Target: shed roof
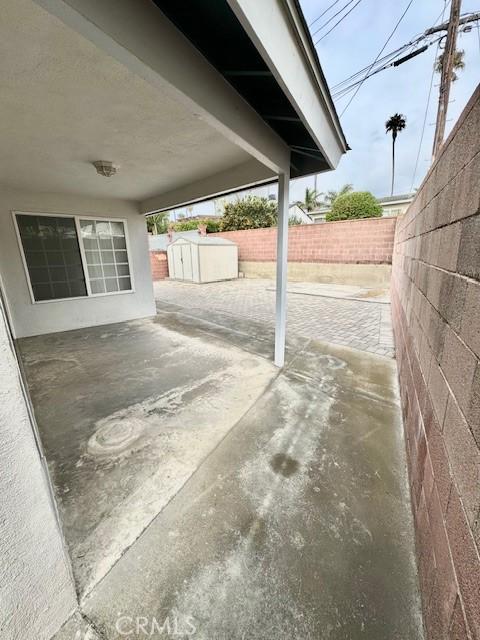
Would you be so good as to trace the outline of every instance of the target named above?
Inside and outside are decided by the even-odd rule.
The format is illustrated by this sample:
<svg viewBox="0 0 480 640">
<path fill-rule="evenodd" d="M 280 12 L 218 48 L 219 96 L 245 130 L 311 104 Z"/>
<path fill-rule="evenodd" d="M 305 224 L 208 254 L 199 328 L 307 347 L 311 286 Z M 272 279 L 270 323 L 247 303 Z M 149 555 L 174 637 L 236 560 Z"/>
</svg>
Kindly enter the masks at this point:
<svg viewBox="0 0 480 640">
<path fill-rule="evenodd" d="M 220 237 L 203 236 L 199 235 L 195 236 L 184 236 L 180 235 L 168 246 L 170 246 L 178 242 L 179 240 L 183 240 L 193 244 L 200 245 L 231 245 L 236 246 L 235 243 L 227 239 Z"/>
</svg>

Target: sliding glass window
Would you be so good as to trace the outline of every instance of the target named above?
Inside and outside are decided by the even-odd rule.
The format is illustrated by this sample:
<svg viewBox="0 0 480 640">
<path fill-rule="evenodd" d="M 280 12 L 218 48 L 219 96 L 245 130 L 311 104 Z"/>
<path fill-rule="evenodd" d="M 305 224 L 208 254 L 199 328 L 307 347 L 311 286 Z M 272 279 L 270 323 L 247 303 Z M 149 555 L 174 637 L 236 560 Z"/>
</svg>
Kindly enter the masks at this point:
<svg viewBox="0 0 480 640">
<path fill-rule="evenodd" d="M 85 253 L 91 290 L 92 294 L 97 294 L 131 290 L 131 283 L 124 224 L 120 221 L 109 221 L 80 219 L 82 241 Z"/>
<path fill-rule="evenodd" d="M 41 215 L 22 214 L 18 213 L 16 219 L 18 232 L 33 299 L 37 302 L 87 296 L 93 296 L 127 292 L 132 291 L 131 269 L 129 261 L 125 223 L 120 220 L 109 220 Z"/>
<path fill-rule="evenodd" d="M 17 222 L 32 292 L 35 301 L 40 301 L 87 296 L 87 290 L 74 218 L 17 214 Z"/>
</svg>

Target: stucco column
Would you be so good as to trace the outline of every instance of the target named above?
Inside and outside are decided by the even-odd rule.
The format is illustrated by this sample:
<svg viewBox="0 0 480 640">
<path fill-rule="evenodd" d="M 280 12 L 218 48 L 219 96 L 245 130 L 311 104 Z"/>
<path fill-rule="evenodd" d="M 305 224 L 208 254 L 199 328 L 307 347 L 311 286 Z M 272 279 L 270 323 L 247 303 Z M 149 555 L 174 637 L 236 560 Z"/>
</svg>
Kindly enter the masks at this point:
<svg viewBox="0 0 480 640">
<path fill-rule="evenodd" d="M 275 338 L 275 351 L 274 362 L 276 366 L 283 367 L 285 356 L 286 320 L 287 304 L 286 300 L 288 239 L 289 190 L 289 174 L 283 173 L 279 174 L 278 193 L 278 217 L 277 240 L 276 286 L 276 315 Z"/>
</svg>

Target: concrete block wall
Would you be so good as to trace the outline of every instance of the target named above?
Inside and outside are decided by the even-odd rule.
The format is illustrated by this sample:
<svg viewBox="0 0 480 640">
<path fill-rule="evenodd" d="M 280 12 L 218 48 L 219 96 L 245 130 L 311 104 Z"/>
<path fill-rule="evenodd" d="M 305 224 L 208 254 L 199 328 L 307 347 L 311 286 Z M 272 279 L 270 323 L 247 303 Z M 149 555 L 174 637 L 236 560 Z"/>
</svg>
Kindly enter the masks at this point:
<svg viewBox="0 0 480 640">
<path fill-rule="evenodd" d="M 168 278 L 169 273 L 168 270 L 167 251 L 154 251 L 150 250 L 150 261 L 153 281 L 162 280 Z"/>
<path fill-rule="evenodd" d="M 293 226 L 289 227 L 288 261 L 294 262 L 361 264 L 391 264 L 393 247 L 396 218 L 374 218 L 370 219 Z M 224 232 L 213 234 L 224 237 L 236 243 L 239 248 L 239 261 L 244 262 L 258 261 L 265 262 L 276 260 L 276 228 Z"/>
<path fill-rule="evenodd" d="M 406 436 L 412 504 L 415 520 L 419 574 L 427 636 L 429 640 L 480 640 L 480 224 L 480 87 L 472 97 L 404 217 L 398 220 L 395 241 L 392 274 L 392 308 L 401 397 Z"/>
</svg>

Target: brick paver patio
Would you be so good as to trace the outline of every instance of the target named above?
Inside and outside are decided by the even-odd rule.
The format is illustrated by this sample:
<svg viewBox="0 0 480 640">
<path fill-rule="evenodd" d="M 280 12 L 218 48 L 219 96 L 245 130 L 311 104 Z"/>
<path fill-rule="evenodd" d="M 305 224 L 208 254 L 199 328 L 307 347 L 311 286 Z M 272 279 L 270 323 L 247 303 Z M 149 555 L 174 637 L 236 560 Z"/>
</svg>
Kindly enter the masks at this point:
<svg viewBox="0 0 480 640">
<path fill-rule="evenodd" d="M 390 305 L 385 303 L 335 298 L 319 295 L 321 285 L 302 283 L 302 293 L 289 292 L 287 330 L 302 336 L 339 344 L 390 358 L 394 355 L 393 342 L 390 319 Z M 200 285 L 167 280 L 155 282 L 155 296 L 159 300 L 185 307 L 191 312 L 196 309 L 217 311 L 273 325 L 275 317 L 275 294 L 272 281 L 257 279 L 238 279 L 240 280 L 205 284 Z M 292 289 L 299 289 L 292 284 Z"/>
</svg>

